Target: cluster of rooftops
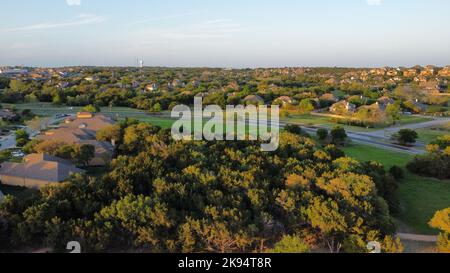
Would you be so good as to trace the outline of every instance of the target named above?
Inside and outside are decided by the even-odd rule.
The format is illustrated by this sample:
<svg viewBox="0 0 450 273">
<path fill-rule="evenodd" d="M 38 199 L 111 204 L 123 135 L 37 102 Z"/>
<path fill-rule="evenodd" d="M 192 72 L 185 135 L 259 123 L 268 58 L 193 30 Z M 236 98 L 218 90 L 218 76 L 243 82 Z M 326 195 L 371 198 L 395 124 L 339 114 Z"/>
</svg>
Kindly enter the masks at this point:
<svg viewBox="0 0 450 273">
<path fill-rule="evenodd" d="M 1 164 L 0 173 L 0 180 L 2 184 L 14 186 L 19 186 L 31 188 L 39 188 L 48 184 L 57 183 L 67 180 L 72 174 L 83 173 L 84 170 L 77 168 L 72 162 L 56 157 L 45 154 L 30 154 L 25 157 L 23 163 L 18 163 L 6 162 Z M 57 129 L 51 130 L 37 136 L 36 138 L 43 141 L 58 141 L 67 144 L 91 145 L 95 147 L 95 156 L 89 163 L 90 166 L 102 166 L 106 164 L 111 160 L 114 150 L 114 145 L 109 142 L 96 141 L 96 135 L 98 131 L 115 123 L 113 120 L 103 115 L 95 115 L 90 113 L 82 112 L 77 114 L 77 119 L 69 118 Z"/>
</svg>

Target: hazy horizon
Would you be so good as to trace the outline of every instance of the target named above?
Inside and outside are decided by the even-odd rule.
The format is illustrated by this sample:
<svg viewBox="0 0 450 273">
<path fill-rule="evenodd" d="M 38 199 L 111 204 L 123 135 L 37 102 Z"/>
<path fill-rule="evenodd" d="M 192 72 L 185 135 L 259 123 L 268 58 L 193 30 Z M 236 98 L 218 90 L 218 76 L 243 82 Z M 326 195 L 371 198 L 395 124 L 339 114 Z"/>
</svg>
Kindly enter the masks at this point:
<svg viewBox="0 0 450 273">
<path fill-rule="evenodd" d="M 361 68 L 427 65 L 445 66 L 450 64 L 450 35 L 445 33 L 450 27 L 450 1 L 440 0 L 359 0 L 337 1 L 330 0 L 302 1 L 284 0 L 278 1 L 258 0 L 220 2 L 200 0 L 182 1 L 155 1 L 134 0 L 131 5 L 129 1 L 83 0 L 50 0 L 34 1 L 18 0 L 3 3 L 2 8 L 5 12 L 0 30 L 0 65 L 11 66 L 20 65 L 34 67 L 57 67 L 80 66 L 128 67 L 137 66 L 137 59 L 144 59 L 145 66 L 154 67 L 274 68 L 283 67 L 338 67 Z"/>
<path fill-rule="evenodd" d="M 235 67 L 203 66 L 145 66 L 142 68 L 150 68 L 185 69 L 203 69 L 201 68 L 210 69 L 236 69 L 240 70 L 247 69 L 272 69 L 295 68 L 327 68 L 350 69 L 369 69 L 389 67 L 390 68 L 409 68 L 413 67 L 418 66 L 424 67 L 429 65 L 442 68 L 450 65 L 442 65 L 440 66 L 428 63 L 429 64 L 418 64 L 410 66 L 365 66 L 367 67 L 359 66 L 281 66 L 283 65 L 268 67 L 270 66 L 262 67 Z M 51 66 L 28 66 L 19 64 L 4 64 L 0 63 L 0 67 L 29 68 L 52 68 L 56 69 L 67 68 L 83 67 L 92 68 L 141 68 L 137 65 L 130 65 L 126 66 L 116 65 L 73 65 Z"/>
</svg>

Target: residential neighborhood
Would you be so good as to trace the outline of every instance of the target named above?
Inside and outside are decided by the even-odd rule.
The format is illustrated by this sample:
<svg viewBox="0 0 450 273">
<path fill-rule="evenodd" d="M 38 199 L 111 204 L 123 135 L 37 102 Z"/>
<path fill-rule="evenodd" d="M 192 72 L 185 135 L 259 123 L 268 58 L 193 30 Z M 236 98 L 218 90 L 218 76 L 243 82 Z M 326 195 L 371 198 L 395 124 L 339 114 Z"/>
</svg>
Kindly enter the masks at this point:
<svg viewBox="0 0 450 273">
<path fill-rule="evenodd" d="M 47 271 L 55 267 L 54 259 L 71 259 L 66 264 L 73 269 L 84 262 L 71 262 L 75 258 L 94 257 L 94 263 L 119 269 L 119 264 L 131 268 L 139 262 L 124 262 L 123 258 L 143 260 L 148 265 L 184 272 L 282 272 L 294 268 L 301 271 L 308 263 L 323 270 L 360 269 L 352 260 L 355 254 L 368 265 L 384 265 L 383 259 L 401 262 L 404 270 L 419 263 L 433 271 L 433 265 L 446 264 L 445 255 L 427 255 L 437 262 L 429 263 L 420 260 L 426 255 L 398 256 L 392 254 L 450 254 L 450 38 L 450 1 L 424 1 L 346 0 L 208 1 L 186 0 L 156 1 L 42 0 L 38 1 L 2 1 L 2 23 L 0 27 L 0 254 L 2 266 L 24 271 L 22 265 L 29 264 L 35 272 L 42 263 Z M 75 254 L 58 256 L 48 255 L 22 257 L 22 253 Z M 314 261 L 325 257 L 327 264 Z M 98 253 L 114 255 L 93 256 Z"/>
</svg>

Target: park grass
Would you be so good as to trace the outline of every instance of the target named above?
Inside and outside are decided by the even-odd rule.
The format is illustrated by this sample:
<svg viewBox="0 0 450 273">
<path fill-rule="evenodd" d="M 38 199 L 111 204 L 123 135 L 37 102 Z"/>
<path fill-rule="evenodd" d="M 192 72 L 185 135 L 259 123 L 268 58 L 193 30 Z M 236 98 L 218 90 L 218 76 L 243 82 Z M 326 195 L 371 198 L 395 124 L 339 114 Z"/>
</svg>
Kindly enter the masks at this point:
<svg viewBox="0 0 450 273">
<path fill-rule="evenodd" d="M 172 127 L 176 120 L 175 119 L 159 117 L 149 116 L 147 117 L 137 117 L 136 119 L 141 122 L 148 123 L 152 125 L 160 127 L 164 129 L 168 129 Z"/>
<path fill-rule="evenodd" d="M 339 124 L 330 117 L 324 116 L 320 116 L 311 114 L 295 115 L 295 114 L 287 117 L 281 118 L 281 121 L 287 123 L 293 123 L 302 125 L 307 126 L 315 126 L 324 127 L 330 129 L 336 126 L 340 126 L 348 131 L 357 132 L 371 132 L 379 130 L 385 128 L 389 128 L 389 126 L 381 126 L 373 128 L 368 128 L 364 127 L 341 124 Z M 411 116 L 403 115 L 400 120 L 399 122 L 398 120 L 396 126 L 417 123 L 427 122 L 433 119 L 425 117 Z"/>
<path fill-rule="evenodd" d="M 417 116 L 413 116 L 403 115 L 399 121 L 397 121 L 397 126 L 400 125 L 406 125 L 410 124 L 427 122 L 432 120 L 432 118 Z"/>
<path fill-rule="evenodd" d="M 426 128 L 424 129 L 420 129 L 416 130 L 419 136 L 419 140 L 424 142 L 424 143 L 428 144 L 436 140 L 438 137 L 446 135 L 450 135 L 450 130 L 446 130 L 444 129 L 440 130 L 431 128 Z"/>
<path fill-rule="evenodd" d="M 422 234 L 436 235 L 437 231 L 430 228 L 428 224 L 436 211 L 441 210 L 450 206 L 450 180 L 441 180 L 425 177 L 421 177 L 406 171 L 406 176 L 403 181 L 399 183 L 399 194 L 402 210 L 399 219 L 415 232 Z M 374 147 L 363 145 L 353 145 L 344 149 L 347 155 L 356 159 L 362 162 L 369 161 L 376 161 L 382 163 L 385 167 L 389 168 L 394 165 L 405 167 L 408 162 L 414 157 L 411 155 L 384 150 Z"/>
<path fill-rule="evenodd" d="M 5 104 L 5 103 L 1 105 L 4 108 L 14 108 L 20 111 L 22 110 L 29 109 L 34 113 L 38 115 L 49 116 L 49 115 L 62 114 L 66 113 L 69 114 L 73 114 L 81 111 L 83 107 L 78 107 L 74 106 L 74 107 L 62 105 L 55 105 L 51 103 L 33 103 L 11 104 Z M 145 111 L 127 107 L 101 107 L 101 112 L 109 114 L 130 115 L 142 115 L 147 113 Z"/>
</svg>

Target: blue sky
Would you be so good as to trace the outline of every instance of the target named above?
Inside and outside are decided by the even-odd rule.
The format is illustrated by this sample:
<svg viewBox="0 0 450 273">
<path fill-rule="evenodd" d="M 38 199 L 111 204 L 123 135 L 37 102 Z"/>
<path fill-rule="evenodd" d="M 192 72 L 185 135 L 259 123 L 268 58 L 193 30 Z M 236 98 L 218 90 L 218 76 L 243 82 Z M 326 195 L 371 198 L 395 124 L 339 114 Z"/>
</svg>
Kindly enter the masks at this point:
<svg viewBox="0 0 450 273">
<path fill-rule="evenodd" d="M 60 66 L 79 65 L 99 65 L 134 66 L 141 57 L 147 66 L 202 66 L 225 67 L 336 66 L 368 67 L 379 66 L 412 66 L 416 64 L 450 65 L 450 1 L 446 0 L 254 0 L 44 0 L 37 1 L 20 0 L 2 1 L 2 22 L 0 26 L 0 65 Z"/>
</svg>

